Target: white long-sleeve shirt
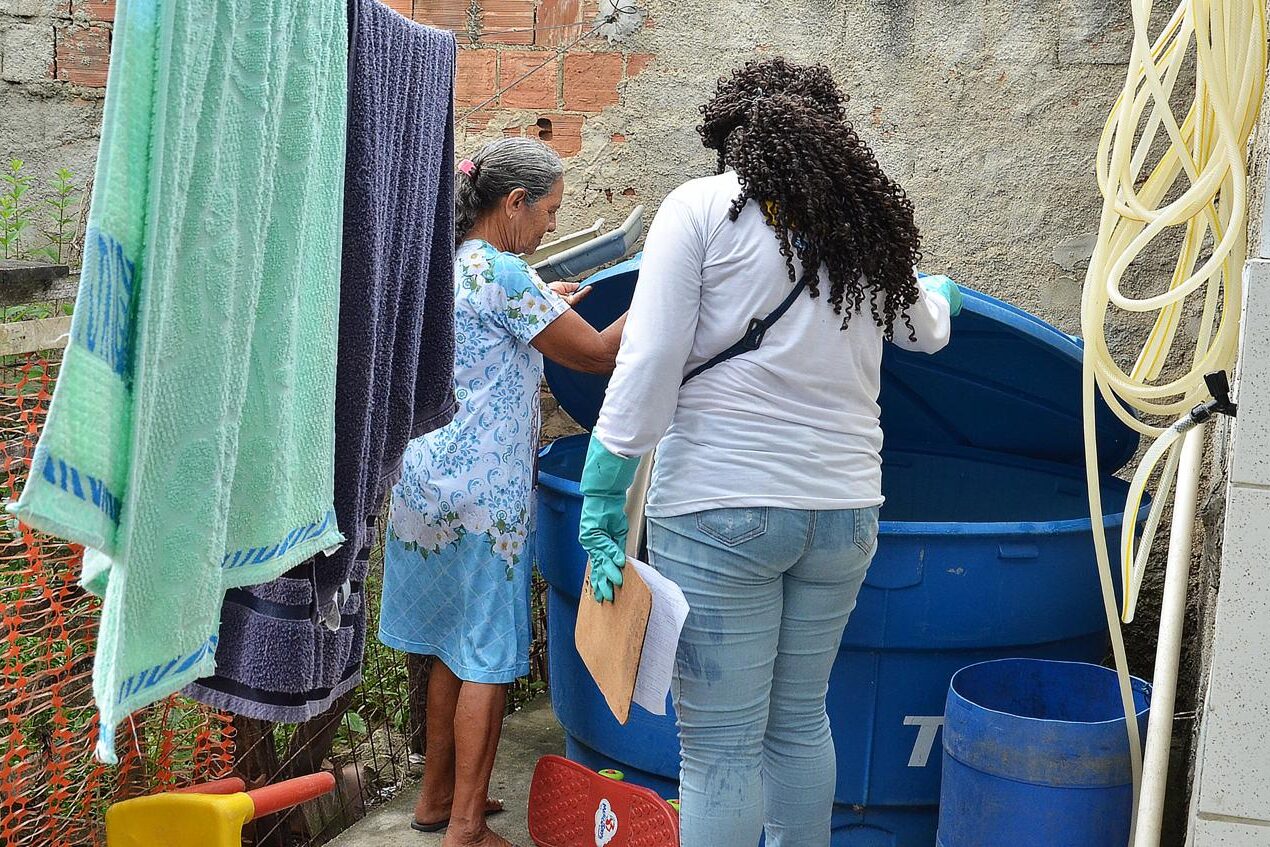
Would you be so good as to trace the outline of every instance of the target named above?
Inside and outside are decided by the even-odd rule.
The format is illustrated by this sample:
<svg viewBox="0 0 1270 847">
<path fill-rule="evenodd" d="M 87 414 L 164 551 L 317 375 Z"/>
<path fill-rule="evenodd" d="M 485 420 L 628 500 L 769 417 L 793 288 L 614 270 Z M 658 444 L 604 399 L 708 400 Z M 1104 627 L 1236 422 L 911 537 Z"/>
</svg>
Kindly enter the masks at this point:
<svg viewBox="0 0 1270 847">
<path fill-rule="evenodd" d="M 819 299 L 803 293 L 767 334 L 760 348 L 724 362 L 680 387 L 683 376 L 740 339 L 752 319 L 766 317 L 792 288 L 776 236 L 754 201 L 747 204 L 736 223 L 729 220 L 729 208 L 742 189 L 734 172 L 688 182 L 671 193 L 659 210 L 647 236 L 640 275 L 613 376 L 594 432 L 607 449 L 620 456 L 638 456 L 659 449 L 646 514 L 665 518 L 714 508 L 764 506 L 825 510 L 881 505 L 881 433 L 878 402 L 883 335 L 868 309 L 852 316 L 847 330 L 827 302 L 828 278 L 822 267 Z M 903 322 L 895 324 L 895 343 L 908 349 L 935 353 L 949 341 L 949 306 L 942 297 L 924 292 L 908 312 L 918 340 L 911 342 Z"/>
</svg>

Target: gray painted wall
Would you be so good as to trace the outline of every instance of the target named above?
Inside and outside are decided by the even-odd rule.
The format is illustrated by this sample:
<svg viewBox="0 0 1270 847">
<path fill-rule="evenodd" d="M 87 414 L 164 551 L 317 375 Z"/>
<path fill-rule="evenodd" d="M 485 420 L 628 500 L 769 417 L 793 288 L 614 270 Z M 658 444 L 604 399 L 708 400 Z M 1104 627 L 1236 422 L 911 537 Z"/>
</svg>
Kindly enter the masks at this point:
<svg viewBox="0 0 1270 847">
<path fill-rule="evenodd" d="M 654 204 L 682 180 L 711 171 L 714 160 L 695 135 L 696 107 L 710 95 L 715 78 L 757 54 L 782 54 L 797 61 L 824 61 L 832 67 L 852 99 L 848 109 L 862 136 L 873 145 L 885 169 L 911 193 L 925 237 L 926 270 L 951 272 L 960 281 L 1005 298 L 1074 332 L 1079 321 L 1081 235 L 1096 229 L 1099 199 L 1093 179 L 1093 154 L 1101 127 L 1124 78 L 1121 63 L 1127 47 L 1127 4 L 1114 0 L 1063 0 L 1059 2 L 1001 2 L 994 0 L 875 0 L 864 2 L 718 0 L 714 2 L 653 0 L 648 4 L 655 25 L 634 36 L 629 48 L 657 56 L 649 67 L 627 83 L 622 105 L 586 122 L 583 152 L 569 168 L 570 200 L 564 211 L 578 224 L 610 211 L 603 189 L 636 187 L 640 201 Z M 629 142 L 616 150 L 608 141 L 614 132 L 627 135 Z"/>
</svg>

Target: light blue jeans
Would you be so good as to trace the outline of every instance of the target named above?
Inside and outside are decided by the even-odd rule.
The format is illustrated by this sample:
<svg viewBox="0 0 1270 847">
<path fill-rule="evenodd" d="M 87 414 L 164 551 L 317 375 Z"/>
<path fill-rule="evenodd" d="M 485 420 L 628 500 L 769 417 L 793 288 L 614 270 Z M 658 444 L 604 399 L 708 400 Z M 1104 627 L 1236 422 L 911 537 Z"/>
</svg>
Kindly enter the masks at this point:
<svg viewBox="0 0 1270 847">
<path fill-rule="evenodd" d="M 730 508 L 650 521 L 648 548 L 652 566 L 682 587 L 691 608 L 678 651 L 672 694 L 678 717 L 681 748 L 680 799 L 681 844 L 685 847 L 754 847 L 765 830 L 767 847 L 828 847 L 836 774 L 835 754 L 825 705 L 830 670 L 877 544 L 878 509 L 811 511 L 774 508 Z"/>
</svg>

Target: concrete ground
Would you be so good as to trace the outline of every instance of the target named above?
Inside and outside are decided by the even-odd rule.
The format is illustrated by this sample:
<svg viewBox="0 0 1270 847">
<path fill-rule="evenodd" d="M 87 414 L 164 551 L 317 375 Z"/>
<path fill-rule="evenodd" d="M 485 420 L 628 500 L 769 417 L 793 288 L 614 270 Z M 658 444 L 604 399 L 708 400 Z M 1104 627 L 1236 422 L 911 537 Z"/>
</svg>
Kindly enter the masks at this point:
<svg viewBox="0 0 1270 847">
<path fill-rule="evenodd" d="M 490 827 L 519 847 L 532 847 L 527 826 L 526 813 L 531 778 L 538 759 L 545 754 L 563 754 L 564 744 L 563 731 L 556 721 L 548 698 L 540 697 L 519 712 L 509 717 L 505 723 L 491 783 L 491 795 L 505 800 L 507 811 L 490 818 Z M 440 847 L 444 833 L 425 834 L 414 831 L 409 826 L 417 796 L 417 786 L 409 783 L 395 799 L 371 812 L 368 816 L 329 843 L 329 847 Z"/>
</svg>

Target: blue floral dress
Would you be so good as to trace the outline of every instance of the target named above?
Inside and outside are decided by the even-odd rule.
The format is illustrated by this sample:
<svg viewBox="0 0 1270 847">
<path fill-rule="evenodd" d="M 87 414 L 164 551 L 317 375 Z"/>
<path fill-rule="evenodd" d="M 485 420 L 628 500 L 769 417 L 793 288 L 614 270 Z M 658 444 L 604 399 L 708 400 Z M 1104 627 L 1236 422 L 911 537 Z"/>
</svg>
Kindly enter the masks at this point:
<svg viewBox="0 0 1270 847">
<path fill-rule="evenodd" d="M 460 408 L 452 424 L 411 442 L 404 456 L 402 476 L 391 495 L 379 637 L 385 645 L 408 652 L 440 657 L 461 680 L 504 684 L 528 673 L 531 499 L 534 466 L 539 430 L 539 392 L 544 360 L 529 342 L 569 308 L 524 261 L 481 241 L 469 241 L 459 247 L 455 267 L 456 317 L 456 393 Z"/>
</svg>

